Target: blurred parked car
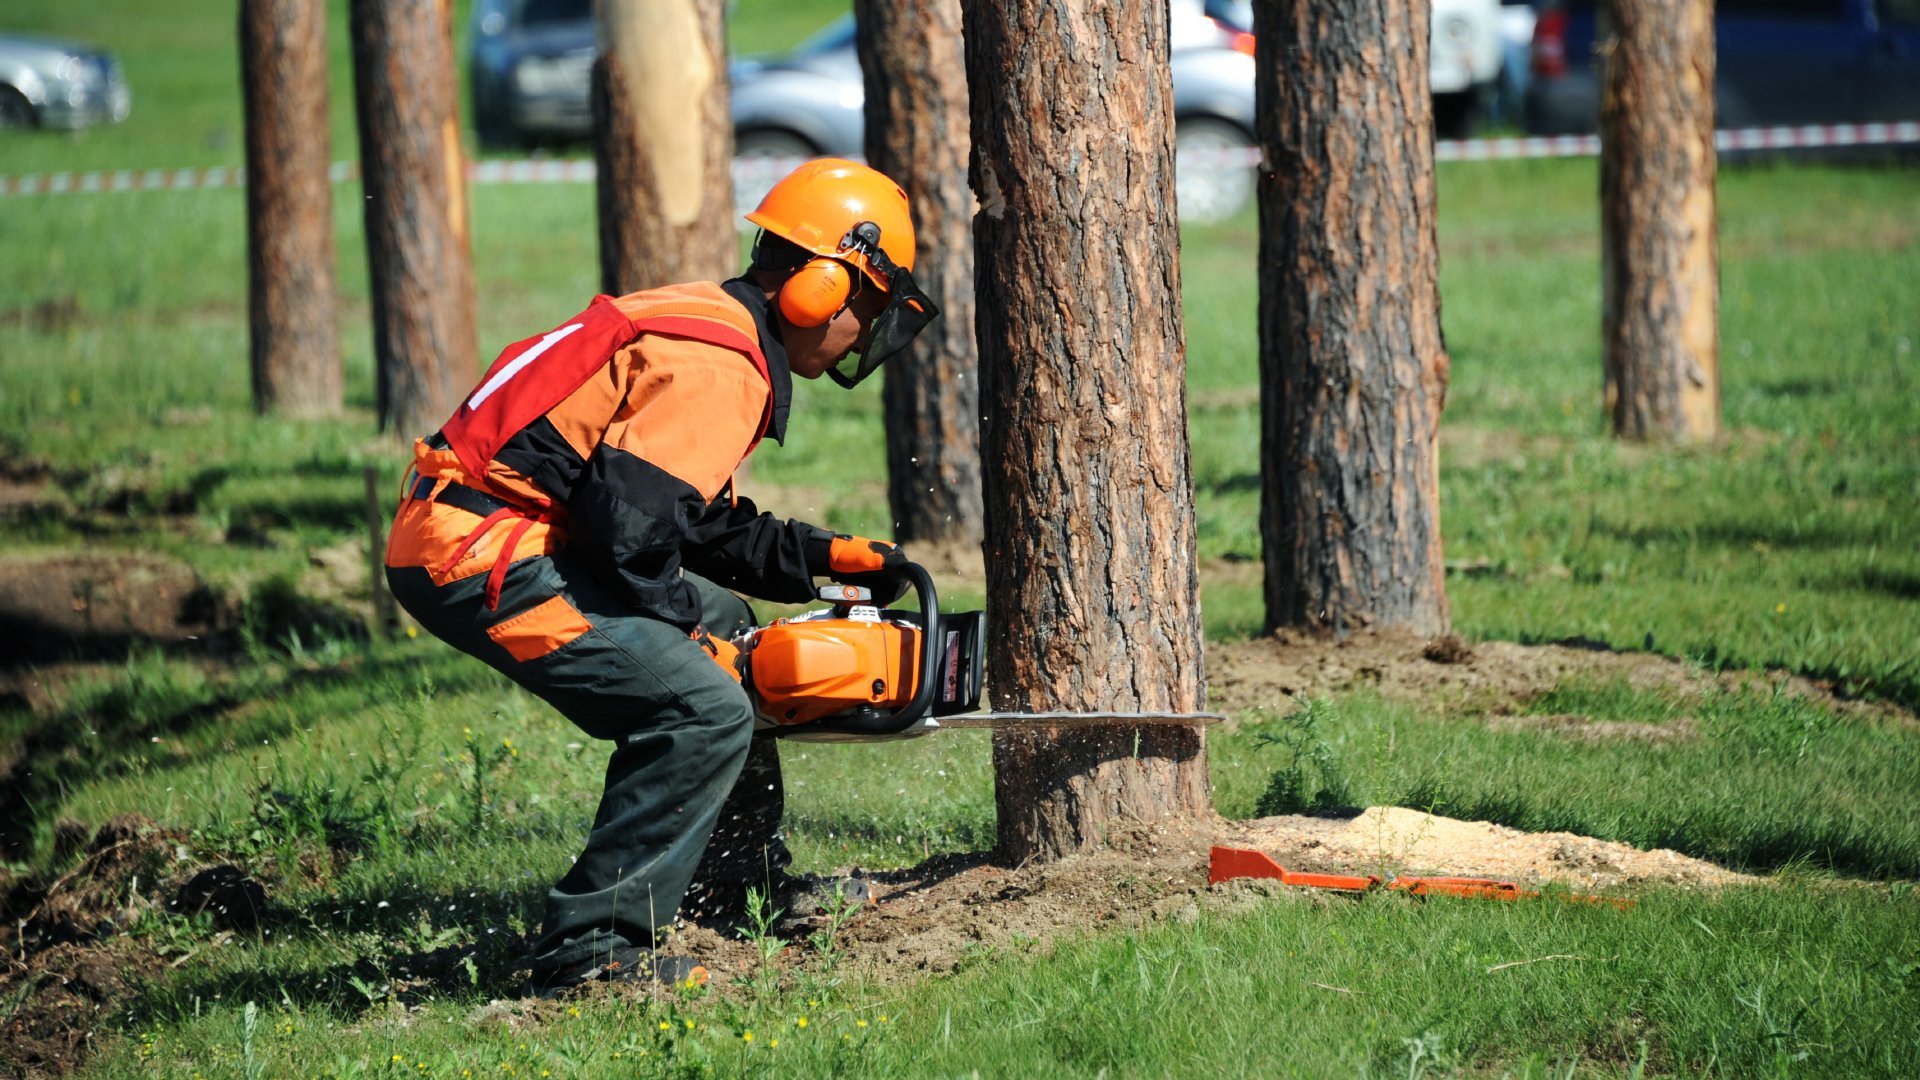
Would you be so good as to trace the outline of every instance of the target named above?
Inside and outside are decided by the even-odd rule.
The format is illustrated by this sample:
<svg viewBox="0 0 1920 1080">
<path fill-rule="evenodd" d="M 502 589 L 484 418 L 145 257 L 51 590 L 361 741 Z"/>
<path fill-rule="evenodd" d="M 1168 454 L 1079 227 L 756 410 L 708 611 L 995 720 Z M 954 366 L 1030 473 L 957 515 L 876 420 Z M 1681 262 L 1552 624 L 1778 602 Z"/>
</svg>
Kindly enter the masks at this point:
<svg viewBox="0 0 1920 1080">
<path fill-rule="evenodd" d="M 1489 114 L 1502 125 L 1520 126 L 1523 122 L 1525 97 L 1531 74 L 1531 46 L 1536 20 L 1536 14 L 1531 0 L 1504 0 L 1500 10 L 1500 27 L 1502 42 L 1502 59 L 1494 105 Z"/>
<path fill-rule="evenodd" d="M 0 128 L 77 128 L 93 124 L 123 121 L 130 111 L 131 95 L 118 63 L 109 53 L 94 47 L 51 39 L 0 33 Z"/>
<path fill-rule="evenodd" d="M 1504 35 L 1510 34 L 1516 12 L 1502 7 L 1502 0 L 1433 0 L 1430 12 L 1430 47 L 1429 74 L 1437 132 L 1446 137 L 1464 137 L 1487 115 L 1498 93 L 1507 51 Z M 1252 0 L 1206 0 L 1199 6 L 1205 15 L 1232 31 L 1252 33 Z M 1175 45 L 1178 49 L 1182 1 L 1174 0 Z M 1525 3 L 1517 3 L 1530 34 L 1532 13 Z"/>
<path fill-rule="evenodd" d="M 1461 138 L 1470 134 L 1490 110 L 1497 94 L 1503 59 L 1502 12 L 1500 0 L 1433 0 L 1431 13 L 1430 76 L 1436 130 L 1444 137 Z"/>
<path fill-rule="evenodd" d="M 1181 215 L 1187 221 L 1215 221 L 1232 215 L 1250 200 L 1254 186 L 1254 71 L 1250 0 L 1171 0 L 1169 36 L 1176 131 L 1176 186 Z M 590 137 L 590 79 L 595 46 L 589 0 L 476 0 L 470 79 L 476 125 L 484 147 L 514 148 Z M 729 66 L 737 155 L 784 161 L 820 155 L 860 155 L 864 145 L 864 87 L 854 42 L 855 22 L 848 14 L 781 56 L 737 60 Z M 1434 0 L 1431 70 L 1437 112 L 1443 124 L 1464 127 L 1490 94 L 1500 71 L 1499 0 Z M 757 173 L 748 165 L 735 198 L 749 206 L 776 175 Z"/>
<path fill-rule="evenodd" d="M 1906 120 L 1920 117 L 1920 0 L 1715 0 L 1717 128 Z M 1590 0 L 1563 0 L 1539 11 L 1532 47 L 1533 78 L 1527 94 L 1526 127 L 1535 134 L 1584 134 L 1597 129 L 1599 89 L 1595 55 L 1595 4 Z"/>
<path fill-rule="evenodd" d="M 1200 0 L 1174 0 L 1169 36 L 1175 119 L 1177 201 L 1184 221 L 1217 221 L 1232 215 L 1250 199 L 1254 188 L 1252 35 L 1207 15 Z M 737 62 L 731 66 L 737 156 L 748 160 L 804 158 L 823 154 L 859 155 L 864 145 L 864 86 L 854 41 L 855 23 L 850 16 L 839 19 L 792 51 L 779 57 Z M 757 174 L 748 167 L 738 196 L 748 203 L 778 176 L 776 168 Z"/>
</svg>

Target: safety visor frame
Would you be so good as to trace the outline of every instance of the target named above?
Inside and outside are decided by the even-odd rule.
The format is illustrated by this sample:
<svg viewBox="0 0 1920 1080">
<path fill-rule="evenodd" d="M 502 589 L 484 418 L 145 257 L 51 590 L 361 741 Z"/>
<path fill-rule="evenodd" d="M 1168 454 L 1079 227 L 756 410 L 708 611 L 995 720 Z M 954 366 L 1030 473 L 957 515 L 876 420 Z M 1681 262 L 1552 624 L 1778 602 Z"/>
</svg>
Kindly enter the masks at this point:
<svg viewBox="0 0 1920 1080">
<path fill-rule="evenodd" d="M 858 354 L 859 360 L 851 375 L 837 366 L 826 371 L 830 379 L 843 388 L 850 389 L 859 384 L 889 358 L 903 350 L 939 315 L 939 309 L 918 286 L 910 272 L 894 263 L 879 244 L 879 227 L 871 222 L 862 222 L 849 231 L 840 241 L 840 250 L 858 252 L 872 268 L 887 279 L 888 302 L 868 328 L 866 348 Z"/>
</svg>

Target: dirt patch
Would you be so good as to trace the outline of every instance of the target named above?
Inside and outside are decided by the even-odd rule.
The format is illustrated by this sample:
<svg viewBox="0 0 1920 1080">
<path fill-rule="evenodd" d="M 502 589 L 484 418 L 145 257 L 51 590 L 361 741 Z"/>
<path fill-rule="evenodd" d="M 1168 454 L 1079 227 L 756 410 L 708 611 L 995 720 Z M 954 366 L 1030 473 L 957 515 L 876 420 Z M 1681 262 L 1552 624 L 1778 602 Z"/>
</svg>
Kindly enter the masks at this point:
<svg viewBox="0 0 1920 1080">
<path fill-rule="evenodd" d="M 882 884 L 879 904 L 853 918 L 843 931 L 844 962 L 851 971 L 882 985 L 954 970 L 979 957 L 1039 947 L 1093 931 L 1137 928 L 1168 920 L 1191 920 L 1204 911 L 1235 911 L 1281 899 L 1306 900 L 1320 894 L 1267 882 L 1245 880 L 1208 884 L 1209 852 L 1215 844 L 1264 850 L 1290 870 L 1381 874 L 1430 874 L 1495 878 L 1533 887 L 1556 882 L 1578 892 L 1628 895 L 1647 886 L 1705 889 L 1759 880 L 1669 851 L 1650 851 L 1566 833 L 1530 834 L 1483 822 L 1466 822 L 1398 808 L 1375 807 L 1351 818 L 1284 817 L 1138 829 L 1108 845 L 1049 865 L 1009 868 L 976 856 L 942 856 L 912 869 L 866 876 Z M 722 989 L 752 975 L 758 962 L 753 947 L 723 927 L 689 926 L 676 935 L 674 949 L 706 962 Z M 803 943 L 791 946 L 780 962 L 790 966 L 810 962 L 812 950 Z"/>
<path fill-rule="evenodd" d="M 205 635 L 212 629 L 206 587 L 189 567 L 164 559 L 127 553 L 67 554 L 42 558 L 0 558 L 0 633 L 24 647 L 0 660 L 0 666 L 16 666 L 24 662 L 66 657 L 75 653 L 122 652 L 134 641 L 177 645 Z"/>
<path fill-rule="evenodd" d="M 1634 690 L 1660 692 L 1683 699 L 1713 692 L 1752 688 L 1804 697 L 1839 714 L 1914 723 L 1912 715 L 1892 703 L 1862 701 L 1843 697 L 1827 684 L 1782 672 L 1712 672 L 1654 653 L 1616 651 L 1591 641 L 1529 646 L 1492 640 L 1468 646 L 1455 637 L 1431 638 L 1393 632 L 1363 631 L 1339 641 L 1283 633 L 1262 639 L 1210 646 L 1206 655 L 1211 704 L 1231 714 L 1262 708 L 1279 714 L 1294 711 L 1300 699 L 1370 688 L 1389 699 L 1504 717 L 1565 682 L 1576 680 L 1596 685 L 1623 684 Z M 1610 725 L 1582 719 L 1582 736 L 1684 739 L 1693 733 L 1684 725 Z M 1555 727 L 1547 717 L 1501 719 L 1499 723 Z M 1564 717 L 1559 734 L 1571 734 Z"/>
<path fill-rule="evenodd" d="M 17 995 L 22 998 L 0 1031 L 0 1073 L 25 1077 L 56 1076 L 72 1071 L 84 1061 L 96 1040 L 117 1033 L 120 1007 L 137 997 L 145 981 L 166 970 L 164 960 L 144 947 L 124 940 L 96 946 L 66 944 L 36 955 L 28 965 L 9 958 L 5 975 L 0 978 L 0 998 L 12 1003 Z"/>
<path fill-rule="evenodd" d="M 138 995 L 147 981 L 165 975 L 168 963 L 148 945 L 127 937 L 123 931 L 149 909 L 168 903 L 190 868 L 184 834 L 161 828 L 142 817 L 117 817 L 86 839 L 62 840 L 81 845 L 70 868 L 49 880 L 31 879 L 10 884 L 0 901 L 0 946 L 6 958 L 0 977 L 0 999 L 9 1008 L 0 1042 L 0 1072 L 26 1076 L 55 1075 L 77 1068 L 96 1038 L 114 1029 L 120 1010 Z M 85 832 L 63 826 L 66 838 L 85 838 Z"/>
<path fill-rule="evenodd" d="M 1699 737 L 1698 723 L 1689 717 L 1680 717 L 1669 723 L 1648 723 L 1631 721 L 1601 720 L 1578 714 L 1496 716 L 1488 719 L 1487 726 L 1498 731 L 1537 733 L 1574 742 L 1595 743 L 1623 741 L 1644 743 L 1655 746 L 1691 741 Z"/>
<path fill-rule="evenodd" d="M 863 874 L 879 886 L 879 903 L 855 916 L 842 931 L 843 964 L 851 973 L 882 984 L 907 981 L 926 974 L 949 972 L 973 959 L 1009 950 L 1050 946 L 1054 941 L 1090 931 L 1142 926 L 1165 918 L 1206 892 L 1208 850 L 1218 828 L 1212 822 L 1193 826 L 1140 828 L 1106 846 L 1049 865 L 998 866 L 979 855 L 945 855 L 905 870 Z M 672 948 L 707 963 L 720 990 L 752 974 L 757 962 L 754 948 L 726 927 L 682 926 Z M 780 962 L 794 966 L 808 962 L 813 950 L 801 941 L 788 949 Z"/>
</svg>

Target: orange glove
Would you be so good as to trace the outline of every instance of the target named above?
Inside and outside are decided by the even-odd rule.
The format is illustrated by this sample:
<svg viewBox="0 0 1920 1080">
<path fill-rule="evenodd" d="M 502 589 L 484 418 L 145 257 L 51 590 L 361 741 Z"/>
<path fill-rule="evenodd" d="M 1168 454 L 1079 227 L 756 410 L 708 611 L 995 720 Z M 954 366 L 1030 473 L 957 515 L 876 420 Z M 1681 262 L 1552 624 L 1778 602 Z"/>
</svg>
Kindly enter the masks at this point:
<svg viewBox="0 0 1920 1080">
<path fill-rule="evenodd" d="M 908 561 L 904 552 L 896 545 L 889 542 L 853 536 L 839 535 L 832 538 L 829 555 L 829 571 L 834 575 L 873 573 L 897 569 Z"/>
<path fill-rule="evenodd" d="M 711 636 L 704 627 L 700 625 L 689 636 L 695 643 L 708 652 L 711 659 L 738 682 L 741 678 L 738 664 L 739 650 L 731 641 Z"/>
</svg>

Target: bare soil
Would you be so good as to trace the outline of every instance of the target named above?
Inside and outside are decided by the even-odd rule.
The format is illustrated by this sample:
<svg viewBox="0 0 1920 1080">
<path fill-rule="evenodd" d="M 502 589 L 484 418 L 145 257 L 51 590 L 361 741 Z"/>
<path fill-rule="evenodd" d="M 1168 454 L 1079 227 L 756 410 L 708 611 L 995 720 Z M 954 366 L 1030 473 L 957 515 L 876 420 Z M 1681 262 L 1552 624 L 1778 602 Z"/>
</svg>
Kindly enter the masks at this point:
<svg viewBox="0 0 1920 1080">
<path fill-rule="evenodd" d="M 164 976 L 169 964 L 152 946 L 125 933 L 146 910 L 169 903 L 191 866 L 186 856 L 186 836 L 130 814 L 110 821 L 91 836 L 69 824 L 57 831 L 56 843 L 70 851 L 71 866 L 49 880 L 0 881 L 0 946 L 6 957 L 0 969 L 0 999 L 9 1010 L 0 1026 L 0 1073 L 30 1077 L 61 1074 L 78 1066 L 97 1040 L 115 1032 L 121 1009 L 136 998 L 148 981 Z"/>
<path fill-rule="evenodd" d="M 1391 807 L 1373 807 L 1352 818 L 1280 817 L 1244 822 L 1216 820 L 1134 829 L 1084 853 L 1049 865 L 1003 866 L 980 854 L 939 856 L 910 869 L 865 875 L 879 884 L 879 902 L 853 918 L 839 936 L 847 972 L 885 984 L 957 969 L 976 957 L 1033 949 L 1091 931 L 1136 927 L 1278 902 L 1338 902 L 1315 893 L 1253 880 L 1208 885 L 1208 853 L 1215 844 L 1256 848 L 1293 870 L 1490 877 L 1532 886 L 1558 882 L 1582 894 L 1625 895 L 1648 888 L 1710 889 L 1751 879 L 1697 859 L 1569 834 L 1530 834 L 1483 822 L 1464 822 Z M 1915 718 L 1895 706 L 1844 699 L 1820 683 L 1780 673 L 1714 674 L 1654 654 L 1617 652 L 1580 642 L 1534 646 L 1363 632 L 1341 642 L 1285 636 L 1214 646 L 1208 652 L 1211 702 L 1234 718 L 1291 712 L 1313 696 L 1367 687 L 1384 696 L 1481 715 L 1490 726 L 1556 738 L 1667 741 L 1698 737 L 1690 722 L 1624 724 L 1576 715 L 1530 716 L 1529 703 L 1570 678 L 1688 696 L 1756 681 L 1812 698 L 1841 713 L 1911 724 Z M 0 1074 L 55 1075 L 72 1070 L 146 984 L 166 978 L 180 961 L 123 931 L 143 909 L 177 901 L 201 866 L 183 857 L 182 837 L 152 822 L 123 818 L 90 835 L 69 829 L 62 839 L 68 870 L 54 881 L 0 879 L 5 964 L 0 999 L 7 1003 Z M 0 620 L 63 640 L 182 641 L 196 634 L 202 586 L 188 570 L 164 560 L 76 554 L 47 559 L 0 559 Z M 728 926 L 685 925 L 673 947 L 707 962 L 722 993 L 735 993 L 757 963 L 755 949 Z M 22 666 L 18 658 L 0 667 L 10 705 L 43 714 L 50 686 L 85 664 Z M 329 585 L 321 593 L 350 593 L 357 560 L 346 547 L 315 556 L 307 573 Z M 943 580 L 966 581 L 978 558 L 959 550 L 930 553 Z M 789 969 L 812 962 L 803 929 L 778 963 Z M 539 1018 L 543 1008 L 501 1005 L 475 1019 Z M 0 748 L 5 772 L 31 766 L 20 745 Z M 426 989 L 443 957 L 391 958 L 403 968 L 420 959 Z M 1208 572 L 1244 575 L 1248 567 L 1222 563 Z"/>
<path fill-rule="evenodd" d="M 1006 867 L 981 856 L 943 856 L 907 870 L 865 875 L 882 885 L 879 904 L 853 918 L 840 939 L 850 970 L 884 984 L 955 969 L 977 955 L 1039 946 L 1090 931 L 1141 926 L 1313 894 L 1258 880 L 1208 884 L 1209 849 L 1215 844 L 1261 850 L 1290 870 L 1375 874 L 1486 877 L 1530 887 L 1557 884 L 1584 895 L 1629 896 L 1648 888 L 1710 889 L 1761 880 L 1683 855 L 1565 833 L 1533 834 L 1486 822 L 1467 822 L 1395 807 L 1371 807 L 1351 818 L 1290 816 L 1143 828 L 1050 866 Z M 1531 716 L 1522 712 L 1529 702 L 1570 678 L 1660 691 L 1683 699 L 1756 681 L 1817 700 L 1840 713 L 1913 724 L 1913 716 L 1895 706 L 1845 699 L 1824 685 L 1780 672 L 1717 674 L 1652 654 L 1616 652 L 1584 643 L 1534 646 L 1365 632 L 1341 641 L 1283 636 L 1208 648 L 1211 704 L 1235 717 L 1259 709 L 1282 715 L 1312 696 L 1369 687 L 1389 699 L 1436 702 L 1483 714 L 1492 726 L 1583 740 L 1629 739 L 1656 742 L 1698 737 L 1685 717 L 1668 724 L 1623 723 L 1573 715 Z M 721 988 L 751 974 L 758 961 L 754 949 L 729 927 L 689 926 L 674 947 L 707 962 Z M 806 963 L 807 946 L 795 945 L 782 962 Z"/>
<path fill-rule="evenodd" d="M 1204 912 L 1235 912 L 1280 899 L 1336 899 L 1336 895 L 1248 879 L 1209 884 L 1209 854 L 1214 845 L 1259 849 L 1290 870 L 1375 874 L 1384 878 L 1418 874 L 1490 878 L 1533 887 L 1558 882 L 1576 894 L 1626 898 L 1648 887 L 1706 889 L 1758 880 L 1670 851 L 1650 851 L 1566 833 L 1531 834 L 1483 822 L 1465 822 L 1398 808 L 1375 806 L 1350 819 L 1286 816 L 1243 822 L 1215 821 L 1137 829 L 1098 848 L 1052 864 L 1007 868 L 977 856 L 943 856 L 907 870 L 864 875 L 880 885 L 879 903 L 851 918 L 838 940 L 846 970 L 882 985 L 955 970 L 976 957 L 1038 947 L 1091 932 L 1140 928 L 1168 920 L 1191 921 Z M 721 992 L 754 974 L 758 960 L 754 947 L 729 927 L 688 926 L 679 933 L 672 948 L 707 963 Z M 798 965 L 811 962 L 812 948 L 803 942 L 790 947 L 780 963 Z"/>
</svg>

